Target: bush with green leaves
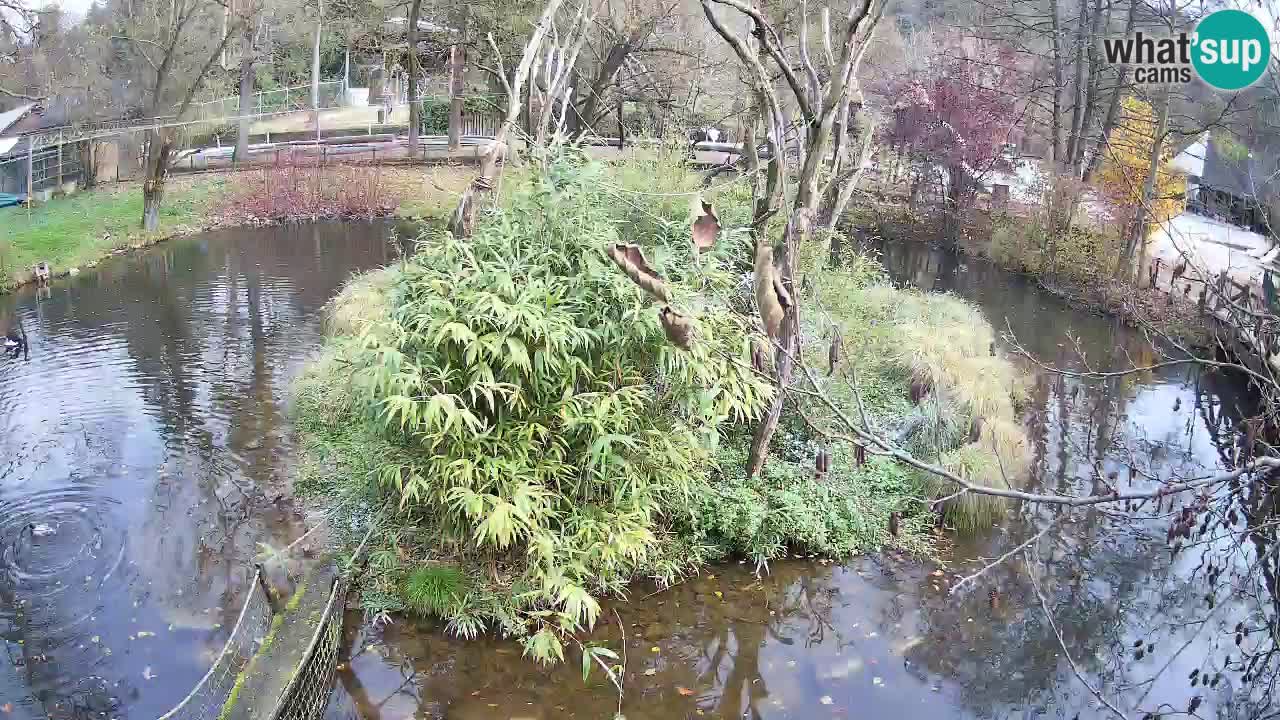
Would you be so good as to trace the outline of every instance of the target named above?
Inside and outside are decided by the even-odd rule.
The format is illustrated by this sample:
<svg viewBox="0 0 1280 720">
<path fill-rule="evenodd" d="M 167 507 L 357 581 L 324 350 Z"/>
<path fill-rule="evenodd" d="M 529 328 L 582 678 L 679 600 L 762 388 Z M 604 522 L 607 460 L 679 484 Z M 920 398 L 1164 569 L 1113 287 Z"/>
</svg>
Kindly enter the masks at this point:
<svg viewBox="0 0 1280 720">
<path fill-rule="evenodd" d="M 926 549 L 920 537 L 933 520 L 927 513 L 910 512 L 906 499 L 919 491 L 919 479 L 908 469 L 885 458 L 873 458 L 864 466 L 856 465 L 850 447 L 839 448 L 834 454 L 831 471 L 824 478 L 815 478 L 811 451 L 803 459 L 774 456 L 759 475 L 749 478 L 745 475 L 748 442 L 727 443 L 721 452 L 718 468 L 698 492 L 682 533 L 709 549 L 708 558 L 744 556 L 760 563 L 798 551 L 838 558 L 876 550 L 890 543 L 916 550 Z M 889 536 L 889 515 L 896 511 L 905 516 L 898 539 Z M 787 429 L 778 431 L 786 442 Z M 802 437 L 791 441 L 806 442 Z"/>
<path fill-rule="evenodd" d="M 457 562 L 484 569 L 489 587 L 528 606 L 514 615 L 461 603 L 459 614 L 473 613 L 526 637 L 526 649 L 543 660 L 558 655 L 558 635 L 596 622 L 598 592 L 619 590 L 637 573 L 648 573 L 665 555 L 659 547 L 670 534 L 673 510 L 687 505 L 713 465 L 712 449 L 724 422 L 748 422 L 764 408 L 772 388 L 750 370 L 750 322 L 716 302 L 716 290 L 730 288 L 734 278 L 713 258 L 696 259 L 690 244 L 666 233 L 620 238 L 617 206 L 602 190 L 600 165 L 563 161 L 547 174 L 516 186 L 502 207 L 483 217 L 471 239 L 459 240 L 446 233 L 428 234 L 385 290 L 386 313 L 374 322 L 361 315 L 359 337 L 343 346 L 342 366 L 349 367 L 349 392 L 303 384 L 308 408 L 324 411 L 330 424 L 354 420 L 373 428 L 384 448 L 371 473 L 401 511 L 438 529 L 436 553 L 449 552 Z M 654 305 L 604 254 L 608 244 L 624 240 L 641 244 L 655 269 L 666 275 L 673 303 L 693 318 L 698 341 L 686 352 L 667 342 Z M 369 303 L 368 291 L 348 293 Z M 343 399 L 323 399 L 332 390 Z"/>
<path fill-rule="evenodd" d="M 421 101 L 420 128 L 423 133 L 429 135 L 444 135 L 448 133 L 449 121 L 450 103 L 448 99 L 432 98 L 426 98 Z M 463 108 L 463 114 L 489 114 L 496 111 L 498 98 L 479 96 L 464 97 Z"/>
<path fill-rule="evenodd" d="M 426 565 L 416 569 L 406 579 L 403 593 L 409 607 L 424 615 L 447 616 L 461 606 L 466 592 L 467 578 L 458 568 L 444 565 Z"/>
</svg>

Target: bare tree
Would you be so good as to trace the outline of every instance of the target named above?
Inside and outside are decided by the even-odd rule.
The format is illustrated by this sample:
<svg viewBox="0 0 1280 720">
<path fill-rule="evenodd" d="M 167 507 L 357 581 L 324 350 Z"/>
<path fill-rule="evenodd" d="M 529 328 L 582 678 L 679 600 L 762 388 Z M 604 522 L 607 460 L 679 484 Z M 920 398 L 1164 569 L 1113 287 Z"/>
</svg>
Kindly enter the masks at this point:
<svg viewBox="0 0 1280 720">
<path fill-rule="evenodd" d="M 419 98 L 418 80 L 421 72 L 418 49 L 418 30 L 421 14 L 422 0 L 412 0 L 409 8 L 407 20 L 408 88 L 409 111 L 408 150 L 411 157 L 417 154 L 421 121 L 421 102 Z"/>
<path fill-rule="evenodd" d="M 237 137 L 233 158 L 237 163 L 247 160 L 256 73 L 256 64 L 261 54 L 267 26 L 264 10 L 258 0 L 248 0 L 240 10 L 240 25 L 242 30 L 240 67 L 238 81 L 239 103 L 239 115 Z"/>
<path fill-rule="evenodd" d="M 231 37 L 239 33 L 244 21 L 242 17 L 235 17 L 223 34 L 220 30 L 224 5 L 216 0 L 175 0 L 171 4 L 152 0 L 123 0 L 127 14 L 116 18 L 117 38 L 128 42 L 132 53 L 145 67 L 141 81 L 144 88 L 144 109 L 153 124 L 146 130 L 143 193 L 143 229 L 157 229 L 167 179 L 180 131 L 178 122 L 183 118 Z"/>
<path fill-rule="evenodd" d="M 487 38 L 497 66 L 490 71 L 502 81 L 507 101 L 504 118 L 480 164 L 479 173 L 461 197 L 450 219 L 449 226 L 453 235 L 460 238 L 471 237 L 479 205 L 493 188 L 498 163 L 508 151 L 508 140 L 521 114 L 526 82 L 530 80 L 535 64 L 554 68 L 566 76 L 572 71 L 572 59 L 576 59 L 576 49 L 566 56 L 566 49 L 553 44 L 544 53 L 544 43 L 554 27 L 555 19 L 563 0 L 548 0 L 521 54 L 520 60 L 508 81 L 502 55 L 492 35 Z M 580 8 L 569 30 L 569 37 L 582 38 L 581 28 L 592 20 Z"/>
<path fill-rule="evenodd" d="M 791 380 L 799 338 L 799 312 L 793 289 L 797 248 L 811 236 L 823 194 L 820 182 L 837 117 L 847 117 L 850 102 L 857 92 L 856 70 L 885 7 L 882 0 L 854 0 L 832 28 L 831 11 L 821 13 L 824 49 L 821 65 L 815 63 L 805 43 L 801 42 L 798 63 L 791 58 L 776 27 L 759 8 L 738 0 L 702 0 L 704 14 L 716 32 L 729 44 L 748 76 L 766 132 L 768 163 L 764 185 L 757 184 L 752 225 L 755 246 L 757 301 L 771 339 L 775 344 L 775 382 L 779 389 L 754 435 L 747 468 L 749 476 L 761 472 L 783 409 L 785 390 Z M 801 132 L 795 182 L 776 267 L 765 229 L 771 217 L 783 208 L 787 156 L 781 144 L 788 124 L 781 95 L 775 88 L 774 72 L 780 76 L 787 102 L 793 104 L 800 118 Z M 750 25 L 749 37 L 730 28 L 714 9 L 718 5 L 734 11 L 734 16 Z M 801 5 L 800 24 L 808 27 L 807 3 Z M 777 282 L 764 282 L 771 275 Z"/>
</svg>

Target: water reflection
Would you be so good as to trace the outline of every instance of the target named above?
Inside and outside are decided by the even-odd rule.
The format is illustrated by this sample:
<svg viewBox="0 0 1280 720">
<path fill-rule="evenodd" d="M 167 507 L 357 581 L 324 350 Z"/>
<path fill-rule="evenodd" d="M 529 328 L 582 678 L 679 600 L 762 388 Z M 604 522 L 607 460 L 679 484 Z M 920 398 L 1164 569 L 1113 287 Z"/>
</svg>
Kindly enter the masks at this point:
<svg viewBox="0 0 1280 720">
<path fill-rule="evenodd" d="M 0 636 L 17 671 L 0 673 L 0 696 L 7 700 L 33 694 L 49 717 L 155 718 L 181 699 L 203 674 L 234 621 L 258 542 L 278 542 L 298 533 L 295 511 L 268 501 L 287 484 L 291 441 L 284 417 L 288 381 L 318 344 L 318 311 L 351 272 L 394 260 L 390 225 L 349 224 L 210 233 L 104 263 L 97 270 L 55 283 L 47 298 L 28 292 L 0 300 L 0 319 L 20 317 L 30 342 L 30 361 L 0 361 Z"/>
<path fill-rule="evenodd" d="M 1220 665 L 1243 604 L 1228 600 L 1206 623 L 1197 552 L 1171 556 L 1166 547 L 1167 512 L 1144 507 L 1135 521 L 1098 507 L 1013 512 L 1002 527 L 946 548 L 941 568 L 887 554 L 842 565 L 797 559 L 774 564 L 771 574 L 759 579 L 739 564 L 718 568 L 651 597 L 639 587 L 632 602 L 617 605 L 624 628 L 604 621 L 595 638 L 617 648 L 626 636 L 627 668 L 623 713 L 629 718 L 944 718 L 1105 717 L 1109 714 L 1075 676 L 1068 654 L 1089 682 L 1113 697 L 1168 713 L 1184 710 L 1195 695 L 1203 695 L 1202 716 L 1224 713 L 1235 692 L 1230 678 L 1208 690 L 1188 684 L 1190 670 Z M 1092 382 L 1039 373 L 1032 382 L 1026 420 L 1036 453 L 1032 485 L 1047 491 L 1091 493 L 1224 467 L 1231 454 L 1234 427 L 1254 410 L 1235 379 L 1175 367 Z M 473 642 L 454 641 L 434 626 L 406 621 L 377 632 L 352 618 L 349 661 L 342 669 L 331 718 L 609 718 L 617 709 L 617 693 L 598 674 L 584 687 L 577 659 L 549 669 L 522 660 L 515 645 L 492 639 Z M 975 261 L 905 244 L 880 248 L 894 280 L 957 293 L 978 304 L 996 327 L 1005 327 L 1043 362 L 1076 368 L 1105 369 L 1154 361 L 1152 349 L 1119 321 L 1078 311 L 1038 290 L 1032 282 Z M 1063 634 L 1060 645 L 1020 558 L 997 566 L 959 593 L 950 592 L 958 578 L 976 571 L 1052 524 L 1033 557 L 1039 587 Z"/>
</svg>

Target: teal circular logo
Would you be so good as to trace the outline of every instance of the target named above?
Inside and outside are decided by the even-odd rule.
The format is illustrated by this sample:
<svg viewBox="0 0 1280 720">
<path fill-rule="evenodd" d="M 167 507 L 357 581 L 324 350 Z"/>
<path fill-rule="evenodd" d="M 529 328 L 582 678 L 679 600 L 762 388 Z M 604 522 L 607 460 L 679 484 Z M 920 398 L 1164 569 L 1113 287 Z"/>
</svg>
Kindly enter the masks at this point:
<svg viewBox="0 0 1280 720">
<path fill-rule="evenodd" d="M 1225 90 L 1239 90 L 1249 86 L 1259 79 L 1265 71 L 1271 58 L 1271 46 L 1267 31 L 1259 19 L 1247 12 L 1233 9 L 1214 11 L 1199 22 L 1193 40 L 1192 63 L 1202 80 L 1214 88 Z"/>
</svg>

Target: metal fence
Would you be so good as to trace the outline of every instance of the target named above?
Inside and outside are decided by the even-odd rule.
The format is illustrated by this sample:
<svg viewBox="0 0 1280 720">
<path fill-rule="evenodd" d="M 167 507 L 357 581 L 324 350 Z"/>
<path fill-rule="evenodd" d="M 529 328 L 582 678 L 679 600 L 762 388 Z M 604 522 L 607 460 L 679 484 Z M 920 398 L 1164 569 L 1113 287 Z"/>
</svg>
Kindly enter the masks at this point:
<svg viewBox="0 0 1280 720">
<path fill-rule="evenodd" d="M 251 103 L 251 114 L 258 115 L 296 111 L 311 110 L 311 84 L 254 93 Z M 240 112 L 240 97 L 236 95 L 199 103 L 193 103 L 191 111 L 194 120 L 214 122 L 238 116 Z M 319 82 L 319 109 L 330 109 L 345 106 L 347 102 L 347 87 L 343 80 Z"/>
<path fill-rule="evenodd" d="M 271 622 L 270 606 L 261 582 L 261 571 L 255 573 L 251 586 L 238 620 L 221 653 L 207 673 L 189 694 L 173 709 L 161 716 L 158 720 L 216 720 L 220 715 L 242 672 L 257 652 L 264 638 L 268 635 Z"/>
<path fill-rule="evenodd" d="M 29 188 L 36 193 L 47 190 L 52 192 L 60 189 L 65 183 L 81 181 L 81 167 L 75 147 L 57 146 L 33 151 L 29 154 L 21 154 L 0 160 L 0 193 L 26 195 Z"/>
</svg>

